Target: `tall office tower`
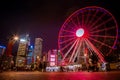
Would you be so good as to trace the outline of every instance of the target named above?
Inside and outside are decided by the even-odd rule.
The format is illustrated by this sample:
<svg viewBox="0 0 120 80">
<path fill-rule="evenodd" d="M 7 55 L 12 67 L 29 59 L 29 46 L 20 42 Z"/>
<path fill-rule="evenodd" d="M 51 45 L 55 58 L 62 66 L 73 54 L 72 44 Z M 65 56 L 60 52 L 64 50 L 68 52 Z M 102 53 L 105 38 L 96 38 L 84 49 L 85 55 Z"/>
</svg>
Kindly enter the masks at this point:
<svg viewBox="0 0 120 80">
<path fill-rule="evenodd" d="M 31 46 L 28 46 L 28 51 L 26 59 L 27 59 L 27 65 L 30 65 L 33 61 L 33 50 L 34 50 L 33 46 L 29 45 Z"/>
<path fill-rule="evenodd" d="M 17 55 L 16 62 L 16 66 L 18 67 L 22 67 L 27 64 L 26 63 L 27 58 L 26 60 L 28 49 L 29 44 L 30 46 L 30 39 L 28 33 L 25 37 L 21 38 L 19 43 Z"/>
<path fill-rule="evenodd" d="M 43 39 L 41 38 L 35 38 L 34 53 L 34 61 L 37 61 L 41 59 L 42 55 L 42 43 Z"/>
</svg>

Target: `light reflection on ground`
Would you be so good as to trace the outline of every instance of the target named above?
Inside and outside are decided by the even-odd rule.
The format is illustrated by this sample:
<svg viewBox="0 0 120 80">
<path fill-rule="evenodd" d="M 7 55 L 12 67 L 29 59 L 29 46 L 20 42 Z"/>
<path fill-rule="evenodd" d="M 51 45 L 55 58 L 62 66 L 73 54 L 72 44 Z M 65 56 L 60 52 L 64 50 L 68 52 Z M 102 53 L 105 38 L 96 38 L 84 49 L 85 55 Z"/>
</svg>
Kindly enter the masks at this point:
<svg viewBox="0 0 120 80">
<path fill-rule="evenodd" d="M 40 72 L 6 72 L 0 73 L 0 80 L 120 80 L 120 71 L 116 72 L 116 71 L 112 72 L 42 72 L 44 73 Z"/>
</svg>

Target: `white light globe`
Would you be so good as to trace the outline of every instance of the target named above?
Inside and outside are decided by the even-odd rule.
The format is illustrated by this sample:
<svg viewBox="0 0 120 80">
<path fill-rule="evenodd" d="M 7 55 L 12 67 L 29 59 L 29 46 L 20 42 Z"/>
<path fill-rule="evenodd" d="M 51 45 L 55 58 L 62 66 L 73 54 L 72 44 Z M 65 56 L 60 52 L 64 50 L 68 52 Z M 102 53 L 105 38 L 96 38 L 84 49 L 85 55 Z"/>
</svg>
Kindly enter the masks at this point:
<svg viewBox="0 0 120 80">
<path fill-rule="evenodd" d="M 76 32 L 76 36 L 78 37 L 82 37 L 84 34 L 84 29 L 82 28 L 78 29 Z"/>
</svg>

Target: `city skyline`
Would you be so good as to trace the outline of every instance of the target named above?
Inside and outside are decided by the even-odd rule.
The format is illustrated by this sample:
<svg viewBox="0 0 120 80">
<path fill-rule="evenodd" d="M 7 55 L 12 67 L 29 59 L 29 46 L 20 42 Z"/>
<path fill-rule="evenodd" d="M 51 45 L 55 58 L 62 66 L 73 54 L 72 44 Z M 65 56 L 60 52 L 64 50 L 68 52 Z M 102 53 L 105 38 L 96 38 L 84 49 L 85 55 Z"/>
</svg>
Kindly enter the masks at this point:
<svg viewBox="0 0 120 80">
<path fill-rule="evenodd" d="M 118 27 L 119 25 L 120 18 L 118 15 L 120 14 L 119 5 L 117 5 L 117 2 L 107 1 L 92 0 L 88 1 L 78 1 L 80 0 L 72 1 L 73 0 L 65 1 L 53 1 L 43 0 L 39 1 L 12 1 L 4 2 L 6 1 L 1 1 L 0 9 L 1 9 L 0 21 L 1 27 L 0 34 L 0 45 L 3 45 L 7 46 L 7 38 L 13 34 L 23 35 L 24 34 L 29 34 L 31 39 L 31 44 L 34 45 L 35 38 L 39 38 L 39 37 L 43 39 L 43 51 L 47 51 L 50 49 L 57 49 L 57 43 L 59 31 L 65 20 L 75 11 L 81 8 L 88 6 L 98 6 L 102 7 L 106 9 L 111 13 L 113 14 L 113 15 L 116 19 L 118 23 Z"/>
</svg>

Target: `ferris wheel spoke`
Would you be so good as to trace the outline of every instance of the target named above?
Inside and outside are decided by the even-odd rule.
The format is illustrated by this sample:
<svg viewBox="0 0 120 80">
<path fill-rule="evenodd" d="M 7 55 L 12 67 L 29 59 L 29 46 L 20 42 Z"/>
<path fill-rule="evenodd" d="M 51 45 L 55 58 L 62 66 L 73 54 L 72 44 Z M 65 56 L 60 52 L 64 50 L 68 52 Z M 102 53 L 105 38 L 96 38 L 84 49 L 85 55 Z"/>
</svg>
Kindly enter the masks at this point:
<svg viewBox="0 0 120 80">
<path fill-rule="evenodd" d="M 62 51 L 75 42 L 75 40 L 72 41 L 66 45 L 61 49 Z"/>
<path fill-rule="evenodd" d="M 75 39 L 75 37 L 69 39 L 62 41 L 64 42 L 60 42 L 60 44 L 63 44 Z"/>
<path fill-rule="evenodd" d="M 69 60 L 69 64 L 70 63 L 73 57 L 76 53 L 75 52 L 78 46 L 78 44 L 79 40 L 78 40 L 75 45 L 75 47 Z"/>
<path fill-rule="evenodd" d="M 84 14 L 82 12 L 82 28 L 84 25 Z"/>
<path fill-rule="evenodd" d="M 96 25 L 96 22 L 97 24 L 99 20 L 107 14 L 103 14 L 94 22 L 90 22 L 93 23 L 89 25 L 91 29 L 94 25 Z"/>
<path fill-rule="evenodd" d="M 96 42 L 101 44 L 102 45 L 103 45 L 112 49 L 112 47 L 102 42 L 97 40 L 90 37 L 87 37 L 90 39 Z"/>
<path fill-rule="evenodd" d="M 73 24 L 74 24 L 76 28 L 79 28 L 79 24 L 78 26 L 73 20 L 72 18 L 71 20 Z"/>
<path fill-rule="evenodd" d="M 62 29 L 62 31 L 67 29 L 65 27 L 69 27 L 71 30 L 68 31 L 74 30 L 73 29 L 74 26 L 70 26 L 73 24 L 70 25 L 67 25 L 65 26 L 65 23 Z"/>
<path fill-rule="evenodd" d="M 80 48 L 82 44 L 82 40 L 78 40 L 80 41 L 77 43 L 79 43 L 77 47 L 77 50 L 73 58 L 72 62 L 74 62 L 76 57 L 80 55 L 77 54 L 79 54 Z"/>
<path fill-rule="evenodd" d="M 63 57 L 62 61 L 66 58 L 69 53 L 75 45 L 78 40 L 79 39 L 75 40 L 71 47 L 70 47 Z"/>
<path fill-rule="evenodd" d="M 90 16 L 90 10 L 88 10 L 88 14 L 85 21 L 85 26 L 87 24 Z"/>
<path fill-rule="evenodd" d="M 89 36 L 96 37 L 107 38 L 117 38 L 114 36 L 110 36 L 98 35 L 91 35 Z"/>
<path fill-rule="evenodd" d="M 89 26 L 93 21 L 96 16 L 97 12 L 98 13 L 97 9 L 95 13 L 94 12 L 92 19 L 91 17 L 91 21 L 90 19 L 87 25 Z"/>
<path fill-rule="evenodd" d="M 58 36 L 61 37 L 75 37 L 75 35 L 65 35 L 63 36 Z"/>
<path fill-rule="evenodd" d="M 92 31 L 97 28 L 107 23 L 112 20 L 114 19 L 110 18 L 104 22 L 100 23 L 102 24 L 97 25 L 93 28 L 91 29 Z"/>
<path fill-rule="evenodd" d="M 89 47 L 91 46 L 87 46 L 88 51 L 89 49 L 90 54 L 94 54 L 92 52 L 93 50 Z M 85 41 L 86 45 L 88 45 L 87 41 Z"/>
<path fill-rule="evenodd" d="M 104 28 L 100 30 L 101 29 L 98 30 L 92 31 L 89 33 L 95 33 L 105 31 L 111 30 L 115 28 L 115 26 L 111 26 L 113 27 Z"/>
<path fill-rule="evenodd" d="M 101 61 L 105 61 L 103 57 L 104 56 L 93 44 L 87 39 L 85 39 L 86 41 L 87 46 L 89 46 L 89 49 L 93 51 L 98 55 L 99 59 L 101 59 Z"/>
<path fill-rule="evenodd" d="M 88 50 L 89 48 L 90 53 L 92 54 L 91 50 L 92 51 L 93 51 L 92 47 L 89 45 L 86 39 L 84 39 L 85 41 L 85 45 L 86 43 Z"/>
<path fill-rule="evenodd" d="M 97 55 L 102 62 L 105 62 L 103 55 L 91 42 L 87 39 L 86 38 L 86 42 L 89 47 L 90 45 L 90 47 Z"/>
<path fill-rule="evenodd" d="M 77 15 L 77 19 L 78 25 L 80 28 L 82 26 L 78 17 Z"/>
<path fill-rule="evenodd" d="M 63 29 L 62 31 L 65 32 L 63 31 L 71 33 L 75 33 L 75 32 L 68 30 Z"/>
</svg>

